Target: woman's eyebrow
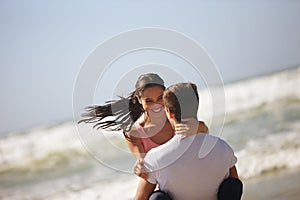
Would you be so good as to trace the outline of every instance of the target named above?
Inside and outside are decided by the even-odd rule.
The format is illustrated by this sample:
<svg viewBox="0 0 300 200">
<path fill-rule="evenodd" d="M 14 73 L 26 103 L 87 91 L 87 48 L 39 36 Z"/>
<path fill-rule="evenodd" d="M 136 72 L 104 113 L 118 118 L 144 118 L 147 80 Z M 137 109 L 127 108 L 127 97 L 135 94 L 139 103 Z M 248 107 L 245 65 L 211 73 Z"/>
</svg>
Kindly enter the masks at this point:
<svg viewBox="0 0 300 200">
<path fill-rule="evenodd" d="M 162 95 L 158 96 L 157 100 L 158 98 L 158 100 L 162 98 L 163 97 L 163 93 Z"/>
</svg>

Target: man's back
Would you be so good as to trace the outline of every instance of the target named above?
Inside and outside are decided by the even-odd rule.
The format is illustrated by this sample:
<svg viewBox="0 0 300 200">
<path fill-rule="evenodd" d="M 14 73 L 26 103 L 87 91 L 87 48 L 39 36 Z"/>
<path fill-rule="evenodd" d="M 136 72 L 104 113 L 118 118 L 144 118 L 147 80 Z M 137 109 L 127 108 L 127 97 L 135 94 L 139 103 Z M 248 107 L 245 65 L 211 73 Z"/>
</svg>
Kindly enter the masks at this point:
<svg viewBox="0 0 300 200">
<path fill-rule="evenodd" d="M 210 200 L 217 199 L 217 194 L 220 183 L 229 176 L 229 169 L 236 164 L 236 158 L 230 146 L 222 140 L 213 136 L 205 134 L 197 134 L 181 141 L 181 135 L 176 135 L 167 143 L 148 152 L 145 158 L 145 167 L 152 171 L 149 175 L 148 181 L 153 184 L 158 183 L 160 187 L 160 189 L 168 193 L 174 199 L 186 199 L 190 200 L 197 199 Z M 199 159 L 199 152 L 203 142 L 203 141 L 215 141 L 213 147 L 204 158 Z"/>
</svg>

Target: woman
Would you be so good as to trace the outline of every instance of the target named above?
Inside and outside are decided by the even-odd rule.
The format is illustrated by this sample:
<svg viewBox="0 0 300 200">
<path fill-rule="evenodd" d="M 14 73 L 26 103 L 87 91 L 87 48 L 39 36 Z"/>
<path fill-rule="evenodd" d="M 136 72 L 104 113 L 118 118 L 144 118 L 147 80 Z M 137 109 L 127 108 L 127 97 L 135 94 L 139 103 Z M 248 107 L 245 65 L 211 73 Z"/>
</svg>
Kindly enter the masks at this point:
<svg viewBox="0 0 300 200">
<path fill-rule="evenodd" d="M 151 73 L 140 75 L 135 86 L 135 91 L 130 94 L 127 98 L 122 97 L 118 100 L 112 100 L 101 106 L 93 106 L 87 107 L 87 113 L 83 114 L 84 119 L 78 122 L 95 123 L 94 128 L 116 131 L 122 130 L 127 142 L 128 147 L 137 160 L 134 169 L 135 174 L 143 178 L 147 178 L 147 174 L 142 171 L 142 159 L 149 150 L 163 144 L 169 140 L 174 136 L 174 132 L 169 121 L 168 121 L 164 110 L 163 97 L 163 93 L 165 89 L 164 82 L 158 74 Z M 187 127 L 182 124 L 178 126 L 176 131 L 181 132 L 186 132 L 189 134 L 194 134 L 198 132 L 208 133 L 208 127 L 202 122 L 195 124 L 195 122 L 191 120 Z M 114 119 L 109 118 L 114 116 Z"/>
</svg>

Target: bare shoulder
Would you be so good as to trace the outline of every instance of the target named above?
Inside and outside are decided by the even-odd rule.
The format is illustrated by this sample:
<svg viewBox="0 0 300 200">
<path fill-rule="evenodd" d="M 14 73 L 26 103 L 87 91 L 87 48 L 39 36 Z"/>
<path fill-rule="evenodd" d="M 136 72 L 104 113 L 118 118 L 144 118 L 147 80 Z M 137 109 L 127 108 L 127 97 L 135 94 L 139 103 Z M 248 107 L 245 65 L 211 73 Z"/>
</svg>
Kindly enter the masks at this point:
<svg viewBox="0 0 300 200">
<path fill-rule="evenodd" d="M 132 127 L 132 129 L 128 132 L 126 132 L 126 142 L 130 150 L 136 159 L 138 159 L 145 156 L 145 151 L 138 133 L 138 129 L 137 131 L 136 127 Z"/>
<path fill-rule="evenodd" d="M 126 132 L 126 135 L 130 142 L 133 143 L 139 143 L 140 141 L 140 136 L 136 127 L 134 125 L 131 130 L 128 132 Z"/>
</svg>

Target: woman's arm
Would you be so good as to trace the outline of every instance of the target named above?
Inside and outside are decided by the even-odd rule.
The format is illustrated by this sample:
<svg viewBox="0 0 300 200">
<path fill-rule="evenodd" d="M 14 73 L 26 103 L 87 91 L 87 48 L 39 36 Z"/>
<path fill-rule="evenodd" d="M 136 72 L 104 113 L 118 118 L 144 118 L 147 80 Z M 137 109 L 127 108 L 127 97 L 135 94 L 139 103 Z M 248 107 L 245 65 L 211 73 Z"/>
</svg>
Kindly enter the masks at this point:
<svg viewBox="0 0 300 200">
<path fill-rule="evenodd" d="M 136 130 L 132 130 L 131 132 L 127 134 L 128 136 L 128 138 L 126 140 L 128 146 L 131 152 L 137 160 L 135 164 L 134 163 L 133 171 L 136 175 L 144 179 L 146 179 L 148 178 L 148 174 L 144 169 L 143 167 L 144 163 L 144 158 L 146 154 L 145 150 L 140 138 L 132 136 L 137 134 Z"/>
<path fill-rule="evenodd" d="M 135 198 L 133 199 L 138 200 L 148 200 L 149 197 L 154 190 L 156 185 L 150 183 L 145 180 L 141 179 L 139 183 Z"/>
<path fill-rule="evenodd" d="M 181 123 L 175 125 L 175 133 L 178 134 L 184 134 L 183 139 L 189 136 L 199 133 L 207 133 L 209 132 L 208 128 L 204 122 L 203 121 L 199 121 L 195 118 L 184 118 L 186 119 L 182 119 Z"/>
<path fill-rule="evenodd" d="M 127 134 L 128 138 L 126 138 L 126 142 L 129 149 L 133 155 L 136 159 L 137 160 L 141 158 L 144 158 L 146 153 L 143 144 L 142 146 L 141 138 L 135 137 L 136 135 L 137 137 L 137 132 L 136 130 L 132 130 L 128 133 Z"/>
</svg>

